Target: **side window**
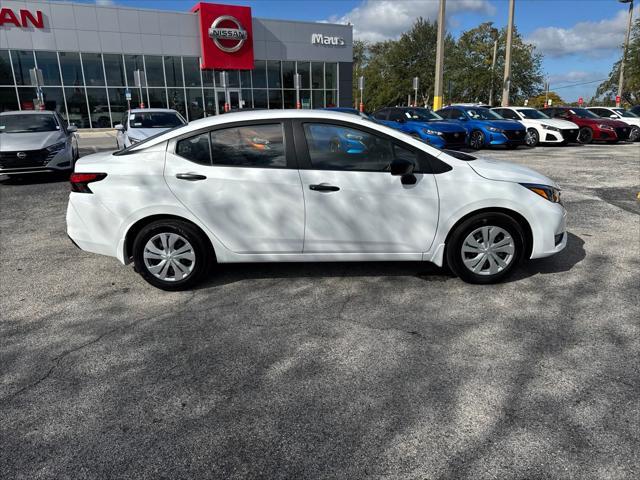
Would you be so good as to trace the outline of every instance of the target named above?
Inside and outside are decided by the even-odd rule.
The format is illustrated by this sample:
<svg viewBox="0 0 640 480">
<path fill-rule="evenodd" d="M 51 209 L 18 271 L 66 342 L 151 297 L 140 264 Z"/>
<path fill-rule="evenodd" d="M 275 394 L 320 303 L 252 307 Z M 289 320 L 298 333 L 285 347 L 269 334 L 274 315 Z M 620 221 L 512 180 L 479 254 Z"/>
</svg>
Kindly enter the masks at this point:
<svg viewBox="0 0 640 480">
<path fill-rule="evenodd" d="M 605 118 L 610 116 L 611 114 L 612 113 L 606 110 L 607 109 L 597 108 L 593 108 L 595 109 L 590 109 L 591 111 L 600 117 L 601 117 Z"/>
<path fill-rule="evenodd" d="M 551 108 L 549 108 L 547 109 L 540 110 L 547 115 L 552 118 L 556 117 L 556 113 L 555 109 Z"/>
<path fill-rule="evenodd" d="M 507 109 L 499 109 L 501 110 L 497 110 L 497 113 L 507 119 L 519 120 L 519 118 L 517 114 L 511 110 Z"/>
<path fill-rule="evenodd" d="M 462 110 L 456 109 L 452 109 L 448 112 L 450 112 L 450 117 L 448 118 L 455 119 L 466 118 L 466 116 Z"/>
<path fill-rule="evenodd" d="M 313 169 L 326 170 L 361 171 L 386 171 L 393 158 L 394 154 L 392 141 L 364 131 L 340 125 L 304 123 L 304 130 L 309 152 L 310 161 Z"/>
<path fill-rule="evenodd" d="M 203 165 L 210 165 L 211 161 L 209 139 L 208 133 L 203 133 L 198 135 L 178 141 L 176 147 L 176 155 L 180 156 L 195 163 Z"/>
<path fill-rule="evenodd" d="M 558 117 L 563 118 L 568 118 L 569 116 L 569 112 L 568 110 L 564 110 L 556 109 L 555 111 L 556 115 L 554 116 Z"/>
<path fill-rule="evenodd" d="M 388 115 L 389 111 L 388 109 L 383 109 L 374 113 L 373 116 L 376 119 L 382 120 L 386 120 Z"/>
<path fill-rule="evenodd" d="M 389 121 L 400 122 L 407 119 L 403 111 L 399 110 L 392 110 L 390 114 L 389 115 Z"/>
<path fill-rule="evenodd" d="M 450 110 L 446 109 L 448 110 L 440 110 L 436 112 L 439 115 L 445 119 L 450 119 Z"/>
<path fill-rule="evenodd" d="M 235 127 L 211 131 L 211 150 L 213 165 L 218 165 L 242 167 L 287 168 L 286 160 L 283 127 L 281 123 Z"/>
</svg>

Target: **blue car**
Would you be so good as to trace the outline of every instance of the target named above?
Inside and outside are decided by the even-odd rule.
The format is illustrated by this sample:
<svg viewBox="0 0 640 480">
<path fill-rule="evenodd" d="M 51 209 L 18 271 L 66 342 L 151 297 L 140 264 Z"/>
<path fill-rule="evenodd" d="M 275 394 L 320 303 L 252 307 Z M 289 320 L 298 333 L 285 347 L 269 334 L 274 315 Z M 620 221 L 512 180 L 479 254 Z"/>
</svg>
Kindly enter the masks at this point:
<svg viewBox="0 0 640 480">
<path fill-rule="evenodd" d="M 382 108 L 372 114 L 374 121 L 396 129 L 420 139 L 426 143 L 437 148 L 457 148 L 466 146 L 467 140 L 466 129 L 455 122 L 446 121 L 440 116 L 427 108 L 398 107 Z"/>
<path fill-rule="evenodd" d="M 477 150 L 494 145 L 504 145 L 508 148 L 516 148 L 520 145 L 525 145 L 526 129 L 519 121 L 505 119 L 496 113 L 484 107 L 460 105 L 453 105 L 437 111 L 440 116 L 446 119 L 457 122 L 466 128 L 470 147 Z"/>
</svg>

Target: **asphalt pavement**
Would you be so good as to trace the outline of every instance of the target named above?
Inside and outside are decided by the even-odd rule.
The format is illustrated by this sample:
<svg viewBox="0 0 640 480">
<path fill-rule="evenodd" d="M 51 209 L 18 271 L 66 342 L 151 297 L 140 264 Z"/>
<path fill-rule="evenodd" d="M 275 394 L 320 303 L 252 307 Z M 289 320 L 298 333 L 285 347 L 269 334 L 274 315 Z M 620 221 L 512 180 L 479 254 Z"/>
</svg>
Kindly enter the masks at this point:
<svg viewBox="0 0 640 480">
<path fill-rule="evenodd" d="M 471 286 L 426 263 L 395 263 L 237 265 L 220 267 L 202 287 L 190 292 L 167 293 L 153 288 L 115 259 L 82 252 L 69 243 L 64 229 L 68 185 L 63 178 L 32 177 L 0 182 L 0 479 L 206 478 L 323 479 L 635 479 L 640 477 L 640 236 L 640 144 L 486 151 L 481 154 L 533 167 L 559 181 L 568 213 L 568 249 L 554 257 L 527 263 L 506 283 L 490 286 Z M 81 138 L 82 153 L 109 147 L 114 137 L 97 134 Z"/>
</svg>

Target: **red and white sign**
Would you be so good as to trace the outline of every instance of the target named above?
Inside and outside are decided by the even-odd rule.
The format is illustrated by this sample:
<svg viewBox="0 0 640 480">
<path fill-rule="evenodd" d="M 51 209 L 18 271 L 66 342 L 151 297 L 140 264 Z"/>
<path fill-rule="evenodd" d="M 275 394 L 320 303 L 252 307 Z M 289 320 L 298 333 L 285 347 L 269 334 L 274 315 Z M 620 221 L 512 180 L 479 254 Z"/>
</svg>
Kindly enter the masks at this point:
<svg viewBox="0 0 640 480">
<path fill-rule="evenodd" d="M 31 11 L 24 9 L 20 9 L 18 13 L 9 8 L 0 8 L 0 26 L 3 26 L 7 24 L 13 25 L 17 27 L 27 28 L 30 26 L 40 29 L 44 28 L 44 21 L 42 11 L 36 10 L 33 14 Z"/>
<path fill-rule="evenodd" d="M 579 97 L 578 102 L 579 106 L 582 106 L 584 102 L 583 97 Z"/>
<path fill-rule="evenodd" d="M 203 3 L 198 3 L 192 8 L 192 12 L 198 12 L 201 40 L 202 63 L 201 69 L 254 69 L 254 63 L 251 7 Z"/>
</svg>

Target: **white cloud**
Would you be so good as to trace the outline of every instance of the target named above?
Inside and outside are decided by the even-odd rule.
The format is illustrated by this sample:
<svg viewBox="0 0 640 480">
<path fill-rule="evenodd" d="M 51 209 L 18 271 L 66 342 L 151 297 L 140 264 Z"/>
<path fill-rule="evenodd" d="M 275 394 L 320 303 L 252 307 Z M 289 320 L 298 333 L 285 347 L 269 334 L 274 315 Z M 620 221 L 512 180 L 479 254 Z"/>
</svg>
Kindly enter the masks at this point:
<svg viewBox="0 0 640 480">
<path fill-rule="evenodd" d="M 534 44 L 540 52 L 549 57 L 561 57 L 567 55 L 579 53 L 595 57 L 608 55 L 611 50 L 620 48 L 624 40 L 628 18 L 628 10 L 619 10 L 614 17 L 595 22 L 580 22 L 569 28 L 547 27 L 537 29 L 528 36 L 527 42 Z M 635 8 L 634 17 L 640 13 L 640 8 Z"/>
<path fill-rule="evenodd" d="M 96 5 L 101 6 L 111 6 L 115 4 L 114 0 L 95 0 Z"/>
<path fill-rule="evenodd" d="M 374 41 L 379 41 L 396 38 L 409 29 L 419 16 L 433 21 L 437 19 L 439 0 L 363 0 L 360 4 L 344 15 L 331 17 L 329 21 L 333 23 L 351 23 L 354 27 L 354 37 L 361 40 Z M 446 5 L 446 13 L 448 18 L 457 13 L 481 13 L 487 15 L 495 15 L 495 7 L 487 0 L 449 0 Z"/>
</svg>

